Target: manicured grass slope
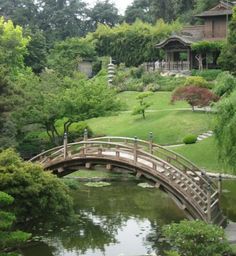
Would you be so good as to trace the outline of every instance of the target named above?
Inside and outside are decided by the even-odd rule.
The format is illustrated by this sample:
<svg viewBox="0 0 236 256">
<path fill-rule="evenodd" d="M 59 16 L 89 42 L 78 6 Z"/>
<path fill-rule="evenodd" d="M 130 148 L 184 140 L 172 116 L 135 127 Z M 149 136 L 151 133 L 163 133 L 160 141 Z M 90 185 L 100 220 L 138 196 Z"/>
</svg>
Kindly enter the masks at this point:
<svg viewBox="0 0 236 256">
<path fill-rule="evenodd" d="M 171 92 L 155 92 L 155 93 L 146 99 L 146 101 L 151 103 L 152 104 L 149 109 L 153 110 L 174 109 L 185 108 L 189 108 L 190 110 L 190 106 L 184 101 L 174 103 L 176 104 L 171 104 Z M 138 104 L 136 98 L 140 93 L 138 92 L 123 92 L 118 95 L 118 97 L 126 108 L 126 110 L 133 110 L 136 105 Z"/>
<path fill-rule="evenodd" d="M 188 159 L 194 163 L 199 167 L 207 169 L 207 171 L 224 172 L 230 172 L 230 168 L 224 165 L 219 161 L 218 154 L 217 146 L 214 137 L 211 137 L 195 144 L 181 146 L 181 147 L 172 148 L 170 149 L 184 156 Z"/>
<path fill-rule="evenodd" d="M 167 110 L 165 111 L 148 112 L 146 119 L 143 119 L 139 116 L 133 116 L 130 112 L 122 113 L 116 116 L 104 117 L 97 118 L 88 120 L 88 124 L 96 135 L 104 135 L 123 136 L 132 137 L 136 136 L 141 139 L 147 139 L 149 132 L 153 132 L 155 142 L 161 144 L 169 144 L 182 143 L 183 138 L 188 134 L 199 134 L 208 130 L 211 128 L 211 115 L 203 113 L 193 113 L 190 111 L 171 111 Z"/>
</svg>

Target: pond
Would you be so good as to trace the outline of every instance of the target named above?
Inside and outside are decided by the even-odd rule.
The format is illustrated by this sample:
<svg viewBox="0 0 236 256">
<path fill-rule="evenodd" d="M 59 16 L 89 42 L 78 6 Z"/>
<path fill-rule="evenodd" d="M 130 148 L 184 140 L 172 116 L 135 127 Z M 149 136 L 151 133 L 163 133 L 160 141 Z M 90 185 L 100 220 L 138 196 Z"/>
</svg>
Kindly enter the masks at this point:
<svg viewBox="0 0 236 256">
<path fill-rule="evenodd" d="M 111 186 L 97 188 L 95 187 L 87 187 L 81 182 L 78 189 L 72 192 L 76 206 L 76 211 L 80 216 L 79 221 L 75 224 L 62 227 L 55 227 L 51 230 L 38 229 L 33 233 L 40 237 L 39 242 L 30 245 L 22 251 L 23 256 L 49 256 L 53 255 L 58 256 L 105 256 L 123 256 L 162 255 L 165 246 L 160 238 L 160 230 L 163 225 L 173 222 L 177 222 L 185 218 L 183 213 L 172 201 L 166 194 L 154 188 L 144 188 L 137 186 L 137 182 L 133 181 L 127 182 L 113 182 Z M 224 194 L 222 202 L 226 214 L 234 221 L 236 221 L 236 206 L 234 192 L 236 189 L 236 182 L 228 181 L 224 183 Z"/>
</svg>

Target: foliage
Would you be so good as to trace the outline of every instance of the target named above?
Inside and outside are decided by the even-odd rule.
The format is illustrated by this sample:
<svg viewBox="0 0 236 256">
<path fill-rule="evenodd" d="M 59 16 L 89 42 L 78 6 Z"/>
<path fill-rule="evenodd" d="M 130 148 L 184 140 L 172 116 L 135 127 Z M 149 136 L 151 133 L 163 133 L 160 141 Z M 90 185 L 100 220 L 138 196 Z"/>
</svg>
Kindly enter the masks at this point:
<svg viewBox="0 0 236 256">
<path fill-rule="evenodd" d="M 32 78 L 33 86 L 28 80 L 24 86 L 25 98 L 28 100 L 22 108 L 17 111 L 16 115 L 21 124 L 21 125 L 38 124 L 46 131 L 52 143 L 57 145 L 62 143 L 62 138 L 64 133 L 69 133 L 69 127 L 75 122 L 83 121 L 89 118 L 106 115 L 110 112 L 119 109 L 119 104 L 115 98 L 115 92 L 106 86 L 106 76 L 102 76 L 98 75 L 96 78 L 88 80 L 84 79 L 69 78 L 67 77 L 63 79 L 53 72 L 45 72 L 40 77 L 40 81 L 36 80 L 39 78 Z M 57 121 L 63 119 L 63 127 L 62 131 L 58 131 L 56 124 Z"/>
<path fill-rule="evenodd" d="M 190 221 L 184 220 L 179 223 L 174 223 L 163 227 L 163 231 L 164 235 L 168 238 L 170 243 L 173 247 L 177 249 L 177 251 L 180 255 L 191 256 L 203 256 L 222 255 L 225 253 L 230 252 L 229 244 L 225 237 L 223 229 L 217 226 L 211 225 L 199 220 L 195 221 Z"/>
<path fill-rule="evenodd" d="M 184 85 L 187 86 L 195 86 L 204 88 L 208 88 L 208 83 L 203 77 L 199 76 L 191 76 L 187 77 Z"/>
<path fill-rule="evenodd" d="M 193 111 L 195 106 L 201 107 L 205 107 L 210 105 L 211 102 L 215 102 L 219 100 L 219 97 L 217 96 L 209 90 L 208 89 L 194 86 L 186 86 L 188 87 L 183 87 L 177 88 L 174 92 L 172 96 L 172 100 L 170 101 L 174 102 L 180 100 L 186 100 L 190 106 L 191 106 Z"/>
<path fill-rule="evenodd" d="M 118 63 L 125 63 L 126 66 L 138 66 L 146 61 L 155 60 L 159 57 L 160 53 L 155 47 L 156 44 L 165 38 L 173 32 L 180 30 L 181 26 L 178 22 L 176 22 L 169 24 L 165 23 L 161 20 L 157 21 L 155 25 L 151 25 L 138 20 L 131 25 L 123 23 L 112 28 L 106 25 L 99 25 L 97 29 L 94 33 L 89 35 L 88 38 L 95 41 L 97 53 L 101 56 L 111 56 Z"/>
<path fill-rule="evenodd" d="M 234 91 L 229 97 L 222 99 L 219 103 L 217 107 L 217 120 L 215 129 L 215 133 L 218 145 L 219 152 L 220 158 L 222 161 L 234 167 L 236 166 L 236 134 L 235 130 L 236 120 L 236 91 Z"/>
<path fill-rule="evenodd" d="M 227 96 L 229 95 L 235 90 L 236 86 L 236 80 L 234 76 L 233 76 L 228 72 L 221 72 L 217 77 L 215 82 L 214 93 L 219 96 Z"/>
<path fill-rule="evenodd" d="M 210 81 L 214 81 L 218 75 L 222 72 L 220 69 L 207 69 L 205 70 L 200 71 L 198 70 L 192 70 L 192 76 L 200 76 L 204 78 L 205 80 Z"/>
<path fill-rule="evenodd" d="M 213 61 L 216 62 L 219 55 L 225 43 L 224 41 L 201 41 L 199 42 L 193 43 L 191 46 L 192 50 L 196 53 L 196 57 L 195 58 L 197 59 L 199 66 L 199 70 L 202 70 L 203 68 L 203 60 L 206 59 L 206 65 L 208 65 L 208 57 L 210 53 L 213 57 Z"/>
<path fill-rule="evenodd" d="M 90 31 L 92 31 L 96 30 L 98 24 L 105 24 L 111 26 L 112 26 L 116 25 L 119 21 L 120 17 L 118 14 L 118 10 L 113 2 L 108 1 L 110 0 L 104 0 L 106 1 L 102 1 L 96 2 L 96 3 L 92 8 L 88 10 L 87 14 L 89 18 L 89 21 Z"/>
<path fill-rule="evenodd" d="M 55 44 L 54 48 L 51 50 L 49 55 L 48 56 L 48 63 L 49 67 L 57 72 L 63 76 L 68 75 L 72 76 L 73 72 L 77 71 L 79 62 L 83 61 L 84 60 L 88 60 L 92 61 L 96 60 L 96 53 L 93 44 L 83 38 L 79 38 L 77 37 L 75 38 L 69 38 L 64 41 L 59 42 Z"/>
<path fill-rule="evenodd" d="M 13 205 L 14 212 L 16 213 L 17 221 L 20 222 L 26 223 L 30 221 L 44 222 L 51 221 L 61 221 L 68 220 L 73 211 L 72 206 L 72 201 L 64 184 L 55 176 L 49 173 L 43 171 L 42 166 L 28 162 L 23 162 L 16 152 L 10 149 L 0 152 L 0 190 L 1 190 L 9 194 L 15 198 Z"/>
<path fill-rule="evenodd" d="M 13 197 L 4 192 L 0 192 L 0 205 L 1 209 L 0 214 L 0 251 L 10 251 L 17 248 L 27 240 L 30 238 L 31 234 L 20 231 L 12 231 L 12 227 L 13 223 L 16 219 L 14 214 L 8 211 L 4 210 L 10 207 L 9 206 L 13 204 L 14 198 Z M 10 253 L 5 253 L 6 256 L 8 255 L 10 256 Z"/>
<path fill-rule="evenodd" d="M 194 4 L 194 0 L 184 0 L 186 1 L 181 0 L 175 1 L 177 0 L 161 0 L 157 1 L 153 0 L 150 1 L 146 0 L 134 0 L 131 5 L 128 6 L 125 12 L 125 21 L 129 23 L 134 23 L 137 18 L 143 21 L 151 23 L 155 23 L 157 19 L 161 18 L 168 22 L 175 20 L 184 13 L 192 9 Z"/>
<path fill-rule="evenodd" d="M 192 144 L 196 143 L 197 139 L 197 135 L 194 135 L 193 134 L 185 136 L 185 138 L 183 140 L 184 143 L 187 144 Z"/>
<path fill-rule="evenodd" d="M 234 8 L 233 11 L 233 16 L 229 25 L 229 32 L 227 44 L 224 47 L 222 51 L 218 60 L 218 63 L 224 71 L 225 70 L 235 73 L 236 67 L 236 8 Z"/>
<path fill-rule="evenodd" d="M 30 29 L 26 29 L 25 28 L 24 33 L 25 34 L 31 38 L 30 42 L 28 43 L 27 48 L 28 53 L 25 57 L 25 63 L 26 65 L 31 67 L 33 71 L 34 72 L 38 74 L 42 72 L 42 71 L 46 66 L 47 47 L 46 43 L 46 39 L 43 33 L 43 32 L 38 29 L 34 31 L 28 30 Z"/>
<path fill-rule="evenodd" d="M 145 99 L 152 95 L 152 92 L 147 91 L 147 92 L 140 93 L 137 97 L 136 99 L 137 99 L 139 103 L 139 107 L 138 105 L 134 110 L 132 114 L 134 115 L 141 114 L 144 120 L 146 117 L 145 113 L 148 107 L 149 108 L 151 105 L 151 103 L 145 102 Z"/>
</svg>

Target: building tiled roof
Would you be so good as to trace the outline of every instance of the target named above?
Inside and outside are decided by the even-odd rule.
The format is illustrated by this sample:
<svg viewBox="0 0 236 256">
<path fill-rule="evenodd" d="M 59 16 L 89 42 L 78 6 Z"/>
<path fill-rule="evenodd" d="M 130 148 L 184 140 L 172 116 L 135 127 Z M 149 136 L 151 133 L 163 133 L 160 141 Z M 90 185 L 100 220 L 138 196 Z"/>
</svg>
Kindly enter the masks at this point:
<svg viewBox="0 0 236 256">
<path fill-rule="evenodd" d="M 173 35 L 166 39 L 156 45 L 157 48 L 161 48 L 168 44 L 170 42 L 174 41 L 178 41 L 186 46 L 190 46 L 193 43 L 197 41 L 199 41 L 193 38 L 194 37 L 181 36 L 177 35 Z"/>
<path fill-rule="evenodd" d="M 202 17 L 217 16 L 221 16 L 232 15 L 232 10 L 233 8 L 236 4 L 236 2 L 227 2 L 221 1 L 218 5 L 211 9 L 207 11 L 205 11 L 197 15 L 194 16 L 198 17 Z"/>
</svg>

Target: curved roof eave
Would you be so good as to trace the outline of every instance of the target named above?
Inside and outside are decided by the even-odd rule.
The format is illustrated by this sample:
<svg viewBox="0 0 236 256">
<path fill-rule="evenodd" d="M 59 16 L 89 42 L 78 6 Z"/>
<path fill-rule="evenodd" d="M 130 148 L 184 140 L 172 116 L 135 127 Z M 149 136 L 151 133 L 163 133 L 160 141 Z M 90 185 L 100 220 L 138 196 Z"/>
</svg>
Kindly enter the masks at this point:
<svg viewBox="0 0 236 256">
<path fill-rule="evenodd" d="M 170 42 L 177 41 L 184 45 L 185 46 L 190 46 L 193 42 L 192 40 L 184 38 L 185 37 L 172 36 L 168 38 L 161 42 L 156 45 L 156 48 L 162 48 L 168 44 Z"/>
</svg>

